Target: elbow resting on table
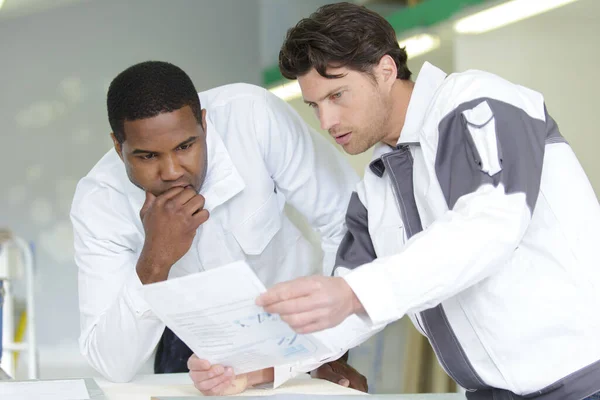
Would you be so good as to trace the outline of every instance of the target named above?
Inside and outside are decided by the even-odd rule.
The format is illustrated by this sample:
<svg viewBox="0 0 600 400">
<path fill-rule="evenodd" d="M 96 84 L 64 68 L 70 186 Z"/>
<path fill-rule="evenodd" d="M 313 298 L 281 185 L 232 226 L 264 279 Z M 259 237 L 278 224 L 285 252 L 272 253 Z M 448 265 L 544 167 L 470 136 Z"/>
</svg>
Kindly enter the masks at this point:
<svg viewBox="0 0 600 400">
<path fill-rule="evenodd" d="M 115 357 L 115 359 L 108 361 L 97 352 L 97 349 L 92 348 L 89 346 L 89 342 L 82 342 L 80 349 L 82 354 L 89 364 L 107 380 L 116 383 L 126 383 L 131 381 L 139 371 L 139 365 L 134 365 L 123 358 Z"/>
</svg>

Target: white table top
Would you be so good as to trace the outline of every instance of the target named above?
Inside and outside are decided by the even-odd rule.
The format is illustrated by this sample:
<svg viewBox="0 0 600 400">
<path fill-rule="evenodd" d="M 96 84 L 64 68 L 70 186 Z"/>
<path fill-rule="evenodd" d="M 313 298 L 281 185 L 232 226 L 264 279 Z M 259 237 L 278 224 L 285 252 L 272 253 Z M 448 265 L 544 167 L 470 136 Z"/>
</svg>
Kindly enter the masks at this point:
<svg viewBox="0 0 600 400">
<path fill-rule="evenodd" d="M 133 381 L 126 383 L 114 383 L 98 378 L 94 379 L 104 392 L 106 400 L 150 400 L 152 396 L 172 397 L 201 396 L 200 392 L 194 387 L 188 373 L 176 374 L 144 375 L 136 377 Z M 323 395 L 355 395 L 364 393 L 337 385 L 324 380 L 310 379 L 307 374 L 287 382 L 276 390 L 262 389 L 249 389 L 239 396 L 262 396 L 289 393 Z"/>
<path fill-rule="evenodd" d="M 195 389 L 188 374 L 141 375 L 127 383 L 113 383 L 100 378 L 84 378 L 91 400 L 193 400 L 202 397 L 201 393 Z M 314 400 L 332 396 L 339 400 L 369 399 L 376 400 L 465 400 L 464 395 L 454 393 L 440 394 L 410 394 L 376 395 L 371 396 L 355 390 L 343 387 L 327 381 L 316 379 L 312 379 L 307 375 L 303 375 L 289 381 L 277 389 L 250 389 L 238 396 L 250 396 L 255 399 L 273 396 L 273 400 Z M 81 378 L 72 378 L 72 380 L 81 380 Z"/>
<path fill-rule="evenodd" d="M 181 374 L 142 375 L 135 378 L 131 383 L 114 383 L 98 378 L 94 379 L 103 391 L 106 400 L 149 400 L 153 397 L 170 398 L 200 397 L 201 393 L 195 389 L 188 374 L 184 373 Z M 263 396 L 299 394 L 304 395 L 344 395 L 337 399 L 358 395 L 365 395 L 364 393 L 337 385 L 327 381 L 316 379 L 312 379 L 307 375 L 302 375 L 275 389 L 250 389 L 238 396 Z M 373 396 L 374 400 L 378 398 L 392 400 L 461 400 L 465 399 L 464 395 L 456 394 L 415 394 L 411 395 L 391 395 Z"/>
</svg>

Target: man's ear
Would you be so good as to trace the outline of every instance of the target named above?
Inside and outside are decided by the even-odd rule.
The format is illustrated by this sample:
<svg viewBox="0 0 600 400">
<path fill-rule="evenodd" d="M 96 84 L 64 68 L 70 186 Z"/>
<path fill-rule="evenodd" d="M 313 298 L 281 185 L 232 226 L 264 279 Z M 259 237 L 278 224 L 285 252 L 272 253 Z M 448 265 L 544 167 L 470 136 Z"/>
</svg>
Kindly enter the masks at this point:
<svg viewBox="0 0 600 400">
<path fill-rule="evenodd" d="M 376 67 L 377 73 L 376 73 L 379 77 L 380 82 L 387 86 L 391 86 L 397 78 L 397 67 L 392 57 L 386 54 L 380 60 Z"/>
<path fill-rule="evenodd" d="M 113 131 L 110 135 L 113 141 L 114 147 L 117 153 L 123 162 L 122 148 L 122 145 L 117 139 Z"/>
<path fill-rule="evenodd" d="M 206 109 L 202 109 L 201 112 L 201 123 L 203 131 L 206 133 L 207 126 L 206 121 Z"/>
</svg>

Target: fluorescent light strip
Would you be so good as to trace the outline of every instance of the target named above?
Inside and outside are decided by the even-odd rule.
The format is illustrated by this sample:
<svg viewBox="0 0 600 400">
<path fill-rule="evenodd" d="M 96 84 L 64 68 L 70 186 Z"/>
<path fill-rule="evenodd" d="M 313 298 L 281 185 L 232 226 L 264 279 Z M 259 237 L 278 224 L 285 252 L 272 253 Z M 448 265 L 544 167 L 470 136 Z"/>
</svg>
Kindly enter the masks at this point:
<svg viewBox="0 0 600 400">
<path fill-rule="evenodd" d="M 512 0 L 461 19 L 456 22 L 454 26 L 454 30 L 459 33 L 466 34 L 477 34 L 485 32 L 540 14 L 576 1 L 577 0 Z"/>
<path fill-rule="evenodd" d="M 287 101 L 301 97 L 301 90 L 297 80 L 273 87 L 268 90 L 285 101 Z"/>
<path fill-rule="evenodd" d="M 439 47 L 440 43 L 439 37 L 427 34 L 419 34 L 400 41 L 398 43 L 401 48 L 406 48 L 407 55 L 409 59 L 422 55 Z M 271 92 L 285 101 L 287 101 L 301 97 L 301 91 L 297 80 L 273 87 L 269 89 Z"/>
<path fill-rule="evenodd" d="M 406 48 L 408 60 L 418 56 L 422 55 L 435 49 L 439 47 L 440 43 L 439 37 L 433 35 L 427 34 L 419 34 L 400 41 L 398 43 L 401 48 Z"/>
</svg>

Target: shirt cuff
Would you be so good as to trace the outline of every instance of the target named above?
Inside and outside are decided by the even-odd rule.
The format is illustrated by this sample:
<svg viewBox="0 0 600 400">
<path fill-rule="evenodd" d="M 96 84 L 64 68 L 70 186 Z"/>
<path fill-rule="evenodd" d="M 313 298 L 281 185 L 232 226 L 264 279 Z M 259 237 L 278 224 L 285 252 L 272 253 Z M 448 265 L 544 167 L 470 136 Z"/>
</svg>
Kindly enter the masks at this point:
<svg viewBox="0 0 600 400">
<path fill-rule="evenodd" d="M 292 365 L 285 365 L 281 366 L 274 367 L 274 374 L 273 389 L 277 388 L 289 380 L 297 376 L 300 372 L 294 369 Z"/>
<path fill-rule="evenodd" d="M 147 315 L 154 315 L 151 310 L 150 306 L 145 300 L 142 293 L 142 289 L 143 285 L 140 280 L 135 269 L 133 269 L 130 275 L 127 279 L 125 285 L 125 297 L 128 304 L 135 313 L 137 317 L 143 317 Z"/>
<path fill-rule="evenodd" d="M 385 275 L 386 273 L 384 266 L 378 265 L 366 264 L 353 270 L 342 277 L 349 285 L 361 303 L 370 320 L 370 323 L 375 326 L 385 325 L 398 319 L 398 312 L 397 301 Z"/>
</svg>

